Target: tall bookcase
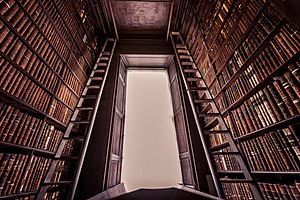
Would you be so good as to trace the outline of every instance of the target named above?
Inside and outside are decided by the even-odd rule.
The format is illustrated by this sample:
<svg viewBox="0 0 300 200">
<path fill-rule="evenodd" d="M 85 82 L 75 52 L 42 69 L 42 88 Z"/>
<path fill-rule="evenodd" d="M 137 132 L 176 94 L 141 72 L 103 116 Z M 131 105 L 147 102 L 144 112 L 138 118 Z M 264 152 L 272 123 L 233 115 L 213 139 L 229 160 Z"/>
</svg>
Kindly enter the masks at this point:
<svg viewBox="0 0 300 200">
<path fill-rule="evenodd" d="M 101 38 L 99 38 L 101 29 L 96 23 L 91 2 L 87 0 L 72 0 L 68 1 L 60 0 L 47 1 L 37 0 L 0 0 L 0 132 L 0 193 L 1 199 L 10 198 L 20 199 L 25 198 L 33 199 L 36 194 L 42 180 L 45 175 L 64 132 L 87 80 L 99 51 Z M 68 148 L 73 149 L 72 144 Z"/>
<path fill-rule="evenodd" d="M 261 192 L 266 199 L 298 199 L 300 195 L 300 145 L 299 141 L 300 105 L 300 77 L 299 73 L 300 67 L 300 35 L 297 29 L 280 13 L 273 8 L 268 0 L 238 0 L 204 1 L 190 1 L 185 6 L 185 14 L 182 20 L 180 31 L 183 35 L 197 65 L 227 124 L 230 129 L 252 172 L 259 185 Z M 242 199 L 249 191 L 240 183 L 229 187 L 223 184 L 224 192 L 228 199 Z M 234 170 L 233 162 L 225 156 L 221 155 L 217 159 L 219 164 L 217 168 Z M 209 142 L 215 145 L 228 145 L 222 133 L 210 135 Z"/>
</svg>

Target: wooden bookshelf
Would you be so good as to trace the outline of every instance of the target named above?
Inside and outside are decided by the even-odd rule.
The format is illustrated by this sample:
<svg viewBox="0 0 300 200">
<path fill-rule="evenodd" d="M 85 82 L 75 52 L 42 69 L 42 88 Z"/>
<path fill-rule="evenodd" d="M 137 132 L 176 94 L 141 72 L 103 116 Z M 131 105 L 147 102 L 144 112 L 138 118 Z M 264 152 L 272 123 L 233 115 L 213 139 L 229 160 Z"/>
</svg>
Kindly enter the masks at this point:
<svg viewBox="0 0 300 200">
<path fill-rule="evenodd" d="M 299 70 L 300 37 L 296 28 L 283 16 L 273 8 L 268 0 L 260 1 L 235 1 L 232 5 L 225 1 L 220 2 L 219 9 L 213 11 L 209 6 L 212 2 L 193 4 L 196 10 L 202 9 L 204 13 L 209 10 L 215 14 L 205 15 L 196 12 L 185 19 L 188 27 L 183 26 L 181 32 L 196 63 L 224 119 L 249 166 L 254 178 L 257 182 L 264 197 L 269 198 L 298 198 L 300 193 L 299 187 L 300 159 L 299 151 L 300 147 L 298 134 L 300 121 L 299 114 L 300 83 Z M 232 158 L 224 156 L 230 144 L 226 141 L 223 131 L 218 131 L 217 120 L 211 120 L 207 126 L 212 130 L 206 133 L 209 141 L 212 146 L 211 151 L 217 152 L 214 156 L 216 161 L 220 162 L 220 169 L 230 169 L 231 171 L 224 171 L 224 176 L 229 175 L 239 180 L 243 179 L 239 170 Z M 234 181 L 225 179 L 222 184 L 226 197 L 239 196 L 244 197 L 250 192 L 246 184 L 238 184 L 238 180 Z M 203 110 L 209 113 L 212 108 L 204 105 Z M 226 6 L 226 12 L 219 11 Z"/>
<path fill-rule="evenodd" d="M 0 32 L 1 36 L 0 45 L 0 131 L 0 199 L 31 199 L 35 197 L 42 181 L 46 174 L 62 139 L 81 94 L 91 72 L 91 67 L 96 61 L 96 54 L 100 51 L 99 32 L 102 28 L 97 26 L 89 12 L 92 8 L 90 2 L 83 1 L 86 5 L 77 9 L 73 6 L 74 2 L 56 1 L 47 2 L 36 0 L 12 0 L 0 2 Z M 70 161 L 75 158 L 66 155 L 77 150 L 78 143 L 68 143 L 63 159 Z M 85 12 L 85 23 L 82 19 L 72 16 L 80 16 L 80 12 Z"/>
<path fill-rule="evenodd" d="M 33 199 L 35 195 L 36 197 L 37 191 L 32 191 L 34 192 L 26 192 L 14 194 L 15 195 L 0 196 L 0 199 L 6 200 L 11 199 L 22 198 L 29 197 L 33 197 Z"/>
</svg>

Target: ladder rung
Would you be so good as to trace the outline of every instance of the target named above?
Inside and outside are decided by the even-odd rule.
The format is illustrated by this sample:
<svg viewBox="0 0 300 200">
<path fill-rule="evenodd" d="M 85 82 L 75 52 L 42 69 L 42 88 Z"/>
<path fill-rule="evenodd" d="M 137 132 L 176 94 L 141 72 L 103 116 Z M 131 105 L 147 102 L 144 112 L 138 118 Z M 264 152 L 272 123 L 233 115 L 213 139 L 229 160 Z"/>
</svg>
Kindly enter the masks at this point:
<svg viewBox="0 0 300 200">
<path fill-rule="evenodd" d="M 176 35 L 179 36 L 181 34 L 177 31 L 172 31 L 171 33 L 172 35 Z"/>
<path fill-rule="evenodd" d="M 198 81 L 202 79 L 203 78 L 197 77 L 189 77 L 185 80 L 192 82 L 190 81 Z"/>
<path fill-rule="evenodd" d="M 106 67 L 107 65 L 107 63 L 97 63 L 97 66 L 101 66 Z"/>
<path fill-rule="evenodd" d="M 102 56 L 101 55 L 100 60 L 107 60 L 105 61 L 109 60 L 109 57 L 105 56 Z"/>
<path fill-rule="evenodd" d="M 226 174 L 231 175 L 236 175 L 243 174 L 243 172 L 242 171 L 230 170 L 221 170 L 217 172 L 220 174 L 221 174 L 228 175 Z"/>
<path fill-rule="evenodd" d="M 184 49 L 178 49 L 178 53 L 183 53 L 187 54 L 188 52 L 188 50 Z"/>
<path fill-rule="evenodd" d="M 201 91 L 206 90 L 207 90 L 207 87 L 202 86 L 204 87 L 199 86 L 201 87 L 190 87 L 189 90 L 192 91 L 198 91 L 203 90 Z"/>
<path fill-rule="evenodd" d="M 83 111 L 91 111 L 95 108 L 91 107 L 77 107 L 78 110 Z"/>
<path fill-rule="evenodd" d="M 218 145 L 214 146 L 209 149 L 212 151 L 216 151 L 221 150 L 225 148 L 229 147 L 229 142 L 225 142 L 223 143 L 222 143 Z"/>
<path fill-rule="evenodd" d="M 197 117 L 219 117 L 220 115 L 220 113 L 202 113 L 197 115 L 199 116 Z"/>
<path fill-rule="evenodd" d="M 252 180 L 242 179 L 227 179 L 229 178 L 223 179 L 221 177 L 220 182 L 229 183 L 252 183 L 253 181 Z"/>
<path fill-rule="evenodd" d="M 206 129 L 205 134 L 216 134 L 227 133 L 230 131 L 226 130 L 207 130 Z"/>
<path fill-rule="evenodd" d="M 91 77 L 90 79 L 94 81 L 101 80 L 103 80 L 103 77 Z"/>
<path fill-rule="evenodd" d="M 179 58 L 182 59 L 191 59 L 191 56 L 189 55 L 179 55 Z"/>
<path fill-rule="evenodd" d="M 90 85 L 86 86 L 88 89 L 100 89 L 100 86 L 96 85 Z"/>
<path fill-rule="evenodd" d="M 85 138 L 85 136 L 71 136 L 67 137 L 63 137 L 64 140 L 84 140 Z"/>
<path fill-rule="evenodd" d="M 91 122 L 89 121 L 81 120 L 83 121 L 71 121 L 71 123 L 76 124 L 88 124 Z"/>
<path fill-rule="evenodd" d="M 185 66 L 189 66 L 195 64 L 192 62 L 181 62 L 181 65 Z"/>
<path fill-rule="evenodd" d="M 213 155 L 236 155 L 240 153 L 236 151 L 235 151 L 233 152 L 212 152 Z"/>
<path fill-rule="evenodd" d="M 211 104 L 208 104 L 202 109 L 202 113 L 207 113 L 211 108 L 212 110 L 212 108 Z"/>
<path fill-rule="evenodd" d="M 103 69 L 96 69 L 95 68 L 94 73 L 104 73 L 106 71 Z"/>
<path fill-rule="evenodd" d="M 195 102 L 194 103 L 198 104 L 199 103 L 204 103 L 211 102 L 214 100 L 212 99 L 197 99 L 193 101 Z"/>
<path fill-rule="evenodd" d="M 62 161 L 60 160 L 65 161 L 76 161 L 80 158 L 76 156 L 66 156 L 62 155 L 62 156 L 54 158 L 55 160 L 59 160 Z"/>
<path fill-rule="evenodd" d="M 85 100 L 92 99 L 97 99 L 97 96 L 95 95 L 84 95 L 81 97 Z"/>
<path fill-rule="evenodd" d="M 211 122 L 210 121 L 207 125 L 206 123 L 205 129 L 209 130 L 209 129 L 213 128 L 217 125 L 219 124 L 218 118 L 213 119 Z"/>
<path fill-rule="evenodd" d="M 42 184 L 47 185 L 69 185 L 73 182 L 71 181 L 60 181 L 58 182 L 45 182 Z"/>
<path fill-rule="evenodd" d="M 102 55 L 108 56 L 112 54 L 109 52 L 102 52 Z"/>
<path fill-rule="evenodd" d="M 176 44 L 176 48 L 185 48 L 185 45 L 183 44 Z"/>
<path fill-rule="evenodd" d="M 194 73 L 198 71 L 197 69 L 184 69 L 183 71 L 186 73 Z"/>
</svg>

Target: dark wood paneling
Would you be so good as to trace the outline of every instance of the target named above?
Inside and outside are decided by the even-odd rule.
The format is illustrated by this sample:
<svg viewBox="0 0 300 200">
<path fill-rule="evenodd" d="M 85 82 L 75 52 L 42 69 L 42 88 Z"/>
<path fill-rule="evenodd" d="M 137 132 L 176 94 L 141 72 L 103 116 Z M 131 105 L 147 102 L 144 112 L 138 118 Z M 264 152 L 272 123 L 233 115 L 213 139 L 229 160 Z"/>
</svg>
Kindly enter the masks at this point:
<svg viewBox="0 0 300 200">
<path fill-rule="evenodd" d="M 186 117 L 184 111 L 183 103 L 181 97 L 180 88 L 176 71 L 176 66 L 174 62 L 172 62 L 168 70 L 169 76 L 170 81 L 171 81 L 170 85 L 173 109 L 174 113 L 174 119 L 177 139 L 179 151 L 179 155 L 182 175 L 183 183 L 187 185 L 194 185 L 195 183 L 193 174 L 193 170 L 191 158 L 191 153 L 189 147 L 188 134 L 190 134 L 186 131 L 188 131 L 185 118 Z"/>
<path fill-rule="evenodd" d="M 114 55 L 105 85 L 99 107 L 89 145 L 87 151 L 86 157 L 83 166 L 76 193 L 76 199 L 86 199 L 96 195 L 104 191 L 105 189 L 104 185 L 106 168 L 107 154 L 107 150 L 109 147 L 109 143 L 110 139 L 109 135 L 112 122 L 113 106 L 115 89 L 115 83 L 117 71 L 118 61 L 118 56 Z"/>
<path fill-rule="evenodd" d="M 119 65 L 118 79 L 117 86 L 114 113 L 114 122 L 112 126 L 112 136 L 111 134 L 112 139 L 111 143 L 109 167 L 108 175 L 107 188 L 113 187 L 114 186 L 120 183 L 121 179 L 122 148 L 123 144 L 124 125 L 125 105 L 125 98 L 126 82 L 125 84 L 126 78 L 126 70 L 124 64 L 121 62 Z"/>
<path fill-rule="evenodd" d="M 184 119 L 184 115 L 182 109 L 178 109 L 179 112 L 174 115 L 176 131 L 178 145 L 179 147 L 179 152 L 180 154 L 188 152 L 187 137 L 186 128 Z"/>
<path fill-rule="evenodd" d="M 300 1 L 298 0 L 271 0 L 271 5 L 280 12 L 288 18 L 288 20 L 297 26 L 298 30 L 300 30 Z"/>
<path fill-rule="evenodd" d="M 168 54 L 173 55 L 174 53 L 171 45 L 166 43 L 165 39 L 121 39 L 119 42 L 119 52 L 122 54 L 145 54 L 160 55 L 164 55 Z"/>
</svg>

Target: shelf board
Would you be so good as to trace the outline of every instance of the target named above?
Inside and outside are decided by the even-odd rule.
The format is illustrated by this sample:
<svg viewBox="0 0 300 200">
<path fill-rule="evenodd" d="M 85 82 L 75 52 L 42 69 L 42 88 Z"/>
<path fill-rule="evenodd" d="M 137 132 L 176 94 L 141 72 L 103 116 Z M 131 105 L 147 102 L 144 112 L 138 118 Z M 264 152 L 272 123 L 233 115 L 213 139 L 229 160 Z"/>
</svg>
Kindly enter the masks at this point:
<svg viewBox="0 0 300 200">
<path fill-rule="evenodd" d="M 62 82 L 71 90 L 74 95 L 78 97 L 78 95 L 70 88 L 69 87 L 66 83 L 55 70 L 52 69 L 47 61 L 38 54 L 28 42 L 21 36 L 19 32 L 17 32 L 13 26 L 1 15 L 0 18 L 3 22 L 10 30 L 10 31 L 14 33 L 18 38 L 26 47 L 28 49 L 34 54 L 35 54 L 40 61 L 45 64 L 50 71 L 55 74 L 56 77 Z M 40 30 L 41 35 L 43 35 L 43 36 L 49 44 L 53 50 L 56 50 L 52 45 L 48 39 L 39 28 L 35 23 L 33 23 L 36 27 L 39 32 Z M 57 53 L 56 51 L 57 55 L 60 55 Z M 15 65 L 17 65 L 16 62 Z M 81 81 L 79 80 L 78 80 L 79 82 Z M 8 58 L 7 56 L 6 59 Z M 34 22 L 33 20 L 32 22 Z"/>
<path fill-rule="evenodd" d="M 24 197 L 35 196 L 37 195 L 37 191 L 33 191 L 31 192 L 26 192 L 14 194 L 13 195 L 1 196 L 0 197 L 1 200 L 9 200 L 16 199 Z"/>
<path fill-rule="evenodd" d="M 266 1 L 260 9 L 258 13 L 257 13 L 255 17 L 251 22 L 245 33 L 243 35 L 241 39 L 235 47 L 228 58 L 227 59 L 225 63 L 227 63 L 231 58 L 234 54 L 234 53 L 249 34 L 254 26 L 258 20 L 262 13 L 269 3 L 269 1 Z M 238 19 L 236 23 L 233 27 L 232 30 L 228 36 L 225 40 L 220 48 L 219 48 L 217 53 L 215 57 L 214 55 L 214 61 L 213 59 L 212 64 L 214 64 L 220 55 L 225 45 L 231 36 L 234 32 L 236 27 L 237 27 L 239 20 L 242 16 L 242 14 L 239 19 Z M 222 69 L 224 66 L 221 68 Z M 243 11 L 242 13 L 244 13 Z"/>
<path fill-rule="evenodd" d="M 46 87 L 38 81 L 30 74 L 22 68 L 16 63 L 12 60 L 6 55 L 2 52 L 0 50 L 0 56 L 4 58 L 7 61 L 21 73 L 23 74 L 34 83 L 37 85 L 47 93 L 51 96 L 55 98 L 55 99 L 63 104 L 69 109 L 73 111 L 75 109 L 73 109 L 67 104 L 58 97 L 51 91 Z"/>
<path fill-rule="evenodd" d="M 259 45 L 250 56 L 239 69 L 235 73 L 225 84 L 216 96 L 217 96 L 222 92 L 220 91 L 224 91 L 232 85 L 247 68 L 260 54 L 265 48 L 269 43 L 269 42 L 278 32 L 285 23 L 286 22 L 285 19 L 282 19 L 276 26 L 268 35 Z"/>
<path fill-rule="evenodd" d="M 45 34 L 40 28 L 32 17 L 24 7 L 19 1 L 16 1 L 16 2 L 19 6 L 21 9 L 27 16 L 31 21 L 32 23 L 36 28 L 39 32 L 41 34 L 42 34 L 47 41 L 51 47 L 59 57 L 65 65 L 68 68 L 78 81 L 81 86 L 83 86 L 83 83 L 80 82 L 80 80 L 77 75 L 73 72 L 71 68 L 68 64 L 66 60 L 57 50 L 52 44 L 48 38 Z M 71 50 L 66 44 L 66 39 L 63 37 L 60 38 L 64 41 L 64 42 L 69 51 L 71 51 Z M 61 80 L 67 85 L 65 86 L 69 87 L 65 82 L 63 79 Z M 88 77 L 86 76 L 88 75 L 84 74 L 86 78 Z M 77 95 L 76 92 L 75 95 Z M 71 91 L 71 88 L 70 89 Z"/>
<path fill-rule="evenodd" d="M 55 154 L 54 152 L 50 152 L 50 151 L 38 149 L 21 145 L 4 142 L 0 141 L 0 152 L 3 153 L 23 154 L 31 155 L 31 154 L 44 157 L 53 159 Z"/>
<path fill-rule="evenodd" d="M 300 179 L 300 171 L 251 171 L 251 175 L 252 174 L 255 181 L 267 181 L 267 182 L 271 181 L 275 181 L 277 182 L 289 180 L 291 182 L 295 181 Z M 229 171 L 221 170 L 223 171 L 218 171 L 218 173 L 220 176 L 224 176 L 229 177 L 233 179 L 243 179 L 243 172 L 241 171 L 234 171 L 236 170 Z"/>
<path fill-rule="evenodd" d="M 62 131 L 66 130 L 66 125 L 65 125 L 57 120 L 51 116 L 47 115 L 45 112 L 41 111 L 38 109 L 21 100 L 5 91 L 1 89 L 0 90 L 0 101 L 3 102 L 8 105 L 15 107 L 28 114 L 32 116 L 42 120 L 46 119 L 47 122 L 55 127 L 59 130 L 63 130 Z"/>
<path fill-rule="evenodd" d="M 299 124 L 300 122 L 300 115 L 297 115 L 292 117 L 278 122 L 270 125 L 266 127 L 260 129 L 249 133 L 235 138 L 235 141 L 239 143 L 256 138 L 265 134 L 288 127 L 290 125 L 297 123 Z"/>
<path fill-rule="evenodd" d="M 57 13 L 60 17 L 62 21 L 68 32 L 73 40 L 74 43 L 82 55 L 86 63 L 90 69 L 93 69 L 93 66 L 91 66 L 83 51 L 77 41 L 75 37 L 72 33 L 69 27 L 66 22 L 64 17 L 62 16 L 60 11 L 57 7 L 53 0 L 53 5 L 56 10 Z M 53 21 L 48 12 L 45 8 L 41 0 L 37 0 L 37 1 L 40 5 L 43 11 L 44 11 L 47 16 L 49 20 L 57 30 L 57 26 Z M 78 28 L 77 33 L 79 29 L 80 28 Z"/>
<path fill-rule="evenodd" d="M 231 5 L 221 25 L 219 28 L 215 37 L 209 45 L 210 47 L 211 48 L 217 39 L 225 25 L 228 19 L 231 15 L 236 4 L 236 0 L 234 0 Z M 249 0 L 245 3 L 248 4 L 249 2 Z M 246 5 L 243 9 L 246 7 L 247 7 Z"/>
<path fill-rule="evenodd" d="M 259 91 L 266 87 L 266 86 L 272 82 L 274 77 L 281 76 L 288 70 L 288 66 L 290 65 L 299 59 L 300 55 L 300 51 L 295 54 L 283 64 L 280 66 L 275 70 L 266 78 L 261 82 L 254 87 L 249 91 L 242 97 L 229 106 L 227 109 L 222 112 L 222 114 L 223 116 L 227 114 L 227 112 L 232 110 L 238 107 L 243 104 L 244 100 L 245 101 L 255 94 Z"/>
</svg>

